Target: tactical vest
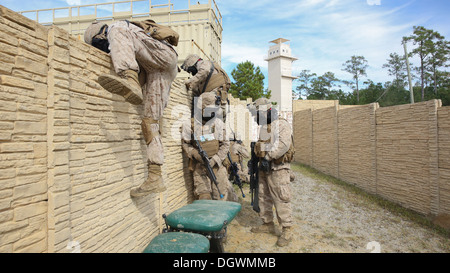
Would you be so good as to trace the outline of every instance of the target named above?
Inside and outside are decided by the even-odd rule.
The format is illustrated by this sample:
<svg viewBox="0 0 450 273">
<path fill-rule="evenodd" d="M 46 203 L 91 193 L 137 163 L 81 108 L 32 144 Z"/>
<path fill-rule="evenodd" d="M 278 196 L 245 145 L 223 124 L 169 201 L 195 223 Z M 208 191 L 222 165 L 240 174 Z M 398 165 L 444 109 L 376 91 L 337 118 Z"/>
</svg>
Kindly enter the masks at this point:
<svg viewBox="0 0 450 273">
<path fill-rule="evenodd" d="M 146 19 L 148 20 L 141 21 L 129 22 L 141 28 L 149 35 L 153 38 L 159 40 L 165 40 L 170 44 L 174 46 L 178 45 L 179 38 L 179 34 L 168 26 L 161 25 L 150 19 Z"/>
<path fill-rule="evenodd" d="M 201 148 L 205 151 L 208 156 L 209 160 L 210 159 L 219 152 L 219 140 L 215 139 L 211 140 L 203 140 L 202 142 L 202 136 L 199 136 L 199 142 L 201 146 Z M 192 134 L 191 139 L 191 145 L 198 149 L 197 145 L 194 138 L 194 134 Z M 194 118 L 191 118 L 191 126 L 193 132 L 194 130 Z M 211 134 L 214 134 L 214 130 L 215 128 L 213 126 Z"/>
<path fill-rule="evenodd" d="M 227 103 L 228 95 L 228 91 L 231 86 L 231 82 L 226 72 L 217 64 L 213 62 L 211 62 L 212 64 L 210 72 L 203 86 L 203 89 L 201 93 L 208 92 L 209 92 L 217 88 L 222 87 L 222 88 L 217 95 L 221 97 L 221 101 L 223 105 Z M 219 72 L 213 75 L 215 69 Z"/>
<path fill-rule="evenodd" d="M 278 165 L 280 164 L 292 162 L 295 152 L 293 137 L 291 133 L 291 142 L 290 146 L 288 150 L 284 155 L 277 159 L 273 160 L 274 163 Z M 263 140 L 257 140 L 262 144 L 271 143 L 271 124 L 267 124 L 267 134 L 262 134 L 260 131 L 260 138 L 258 138 Z M 284 118 L 279 118 L 280 120 Z"/>
<path fill-rule="evenodd" d="M 234 141 L 230 141 L 230 155 L 233 162 L 234 163 L 238 163 L 240 162 L 240 158 L 238 154 L 235 154 L 231 151 L 233 151 L 233 147 L 235 144 L 235 142 Z"/>
</svg>

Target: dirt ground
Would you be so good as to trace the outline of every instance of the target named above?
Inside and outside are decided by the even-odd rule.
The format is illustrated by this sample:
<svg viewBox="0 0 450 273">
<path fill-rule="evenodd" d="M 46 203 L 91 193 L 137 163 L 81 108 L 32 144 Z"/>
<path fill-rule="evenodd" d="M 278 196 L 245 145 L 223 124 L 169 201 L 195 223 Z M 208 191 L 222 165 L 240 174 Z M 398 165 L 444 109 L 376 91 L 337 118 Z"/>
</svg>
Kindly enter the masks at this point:
<svg viewBox="0 0 450 273">
<path fill-rule="evenodd" d="M 343 187 L 319 178 L 313 178 L 305 173 L 297 170 L 295 180 L 292 184 L 292 203 L 294 223 L 294 239 L 287 247 L 276 247 L 277 236 L 268 234 L 255 234 L 250 231 L 251 227 L 262 223 L 257 214 L 252 209 L 250 203 L 250 194 L 244 198 L 240 197 L 242 208 L 239 214 L 228 227 L 228 237 L 224 247 L 226 252 L 233 253 L 367 253 L 371 252 L 392 253 L 450 253 L 450 241 L 448 237 L 428 227 L 423 226 L 403 216 L 394 214 L 375 203 Z M 248 183 L 244 189 L 245 195 L 249 192 Z M 278 233 L 282 233 L 279 226 Z"/>
</svg>

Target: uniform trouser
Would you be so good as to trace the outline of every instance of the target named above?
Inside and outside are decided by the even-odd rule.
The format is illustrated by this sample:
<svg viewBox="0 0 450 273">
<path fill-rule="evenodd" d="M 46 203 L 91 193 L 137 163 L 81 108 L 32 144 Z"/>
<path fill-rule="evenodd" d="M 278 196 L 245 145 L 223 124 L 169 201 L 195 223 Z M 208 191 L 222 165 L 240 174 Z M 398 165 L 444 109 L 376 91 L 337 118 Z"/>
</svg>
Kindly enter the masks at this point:
<svg viewBox="0 0 450 273">
<path fill-rule="evenodd" d="M 110 52 L 115 71 L 119 76 L 123 71 L 132 70 L 142 73 L 146 76 L 146 83 L 142 86 L 144 110 L 144 118 L 151 118 L 155 120 L 160 120 L 169 98 L 171 85 L 177 74 L 177 54 L 170 46 L 147 35 L 143 30 L 136 26 L 125 21 L 120 21 L 110 26 L 108 33 L 108 39 L 110 43 Z M 161 138 L 158 134 L 147 146 L 147 156 L 150 163 L 161 165 L 164 160 L 163 147 Z M 152 132 L 159 132 L 159 124 L 152 124 L 150 128 Z"/>
<path fill-rule="evenodd" d="M 263 171 L 259 171 L 259 196 L 260 216 L 265 224 L 273 222 L 273 206 L 275 206 L 276 214 L 279 224 L 283 227 L 287 227 L 292 226 L 292 212 L 290 200 L 291 196 L 290 179 L 290 169 L 281 169 L 279 170 L 273 170 L 267 173 Z"/>
<path fill-rule="evenodd" d="M 235 201 L 229 192 L 231 185 L 228 179 L 228 175 L 225 167 L 221 163 L 221 168 L 214 167 L 213 170 L 216 176 L 220 191 L 224 195 L 223 199 L 221 199 L 216 186 L 213 182 L 211 182 L 207 174 L 206 169 L 201 162 L 197 162 L 193 173 L 194 187 L 194 193 L 198 196 L 204 194 L 212 194 L 212 199 L 216 200 L 229 201 Z"/>
</svg>

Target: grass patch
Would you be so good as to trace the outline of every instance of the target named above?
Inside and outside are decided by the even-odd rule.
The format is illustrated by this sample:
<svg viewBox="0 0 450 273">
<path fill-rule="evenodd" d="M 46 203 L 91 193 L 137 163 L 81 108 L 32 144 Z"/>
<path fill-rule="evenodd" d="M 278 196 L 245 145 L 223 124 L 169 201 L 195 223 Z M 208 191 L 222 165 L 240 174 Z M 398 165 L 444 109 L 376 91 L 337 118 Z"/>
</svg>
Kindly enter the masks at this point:
<svg viewBox="0 0 450 273">
<path fill-rule="evenodd" d="M 436 225 L 429 219 L 425 216 L 414 211 L 403 207 L 393 202 L 376 195 L 368 193 L 362 189 L 331 176 L 305 165 L 298 163 L 291 163 L 291 169 L 294 171 L 299 172 L 309 177 L 319 181 L 329 183 L 337 186 L 347 191 L 358 195 L 365 201 L 376 205 L 398 216 L 400 216 L 417 224 L 422 227 L 424 227 L 448 238 L 450 237 L 450 231 Z"/>
</svg>

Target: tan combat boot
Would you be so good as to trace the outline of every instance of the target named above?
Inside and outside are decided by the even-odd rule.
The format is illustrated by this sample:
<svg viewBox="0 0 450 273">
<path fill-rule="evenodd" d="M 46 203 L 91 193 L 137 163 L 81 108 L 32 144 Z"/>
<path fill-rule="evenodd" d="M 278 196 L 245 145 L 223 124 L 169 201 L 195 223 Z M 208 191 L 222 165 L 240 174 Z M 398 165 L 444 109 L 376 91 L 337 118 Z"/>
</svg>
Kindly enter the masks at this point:
<svg viewBox="0 0 450 273">
<path fill-rule="evenodd" d="M 129 70 L 124 71 L 118 76 L 107 74 L 100 75 L 98 79 L 98 83 L 105 89 L 110 92 L 124 97 L 126 101 L 132 104 L 136 105 L 140 105 L 143 101 L 142 89 L 139 83 L 138 75 L 137 71 Z"/>
<path fill-rule="evenodd" d="M 166 188 L 163 183 L 162 179 L 161 170 L 161 165 L 151 164 L 149 164 L 148 169 L 148 179 L 141 185 L 137 188 L 131 190 L 130 193 L 131 197 L 140 197 L 145 196 L 151 193 L 158 193 L 162 192 L 166 190 Z"/>
<path fill-rule="evenodd" d="M 210 193 L 202 193 L 204 194 L 201 194 L 198 196 L 198 200 L 212 200 L 211 195 Z"/>
<path fill-rule="evenodd" d="M 276 231 L 275 226 L 273 222 L 269 223 L 265 223 L 262 225 L 255 227 L 251 228 L 251 232 L 256 233 L 263 233 L 276 234 Z"/>
<path fill-rule="evenodd" d="M 292 240 L 293 235 L 292 234 L 292 228 L 290 227 L 283 227 L 281 236 L 279 237 L 277 241 L 277 245 L 281 247 L 287 246 Z"/>
</svg>

